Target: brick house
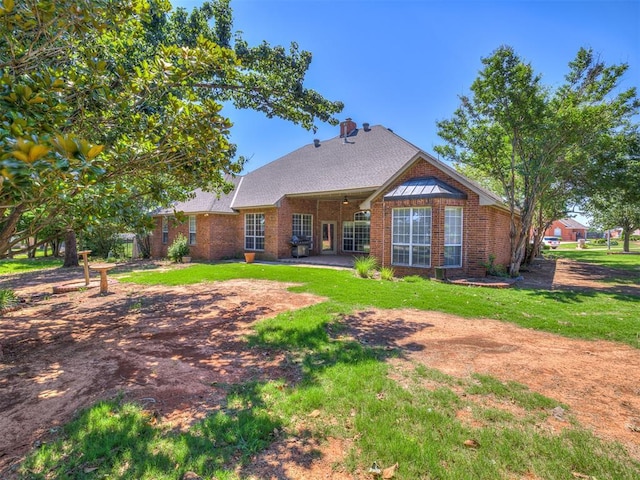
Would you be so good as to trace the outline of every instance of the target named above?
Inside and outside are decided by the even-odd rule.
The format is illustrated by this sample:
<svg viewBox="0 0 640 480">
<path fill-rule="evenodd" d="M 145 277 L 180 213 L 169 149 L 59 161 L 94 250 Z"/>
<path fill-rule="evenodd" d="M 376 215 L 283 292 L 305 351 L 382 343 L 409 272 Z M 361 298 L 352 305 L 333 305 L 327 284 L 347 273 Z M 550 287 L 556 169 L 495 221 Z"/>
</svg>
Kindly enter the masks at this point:
<svg viewBox="0 0 640 480">
<path fill-rule="evenodd" d="M 484 265 L 493 254 L 497 264 L 508 265 L 510 248 L 509 229 L 509 211 L 500 198 L 384 127 L 365 124 L 359 129 L 351 119 L 340 124 L 340 135 L 322 142 L 318 140 L 234 180 L 235 188 L 230 194 L 218 198 L 212 194 L 196 190 L 194 199 L 155 213 L 156 227 L 152 238 L 152 256 L 165 257 L 168 246 L 180 231 L 190 240 L 192 259 L 215 260 L 239 255 L 244 251 L 255 251 L 258 259 L 272 260 L 292 257 L 291 241 L 293 236 L 309 240 L 308 255 L 373 255 L 385 266 L 393 267 L 398 275 L 433 275 L 435 267 L 445 267 L 451 276 L 474 276 L 486 274 Z M 188 219 L 180 224 L 173 219 L 173 213 L 181 211 Z"/>
<path fill-rule="evenodd" d="M 566 218 L 565 219 L 555 220 L 545 232 L 545 236 L 552 236 L 557 237 L 564 241 L 574 242 L 580 239 L 586 239 L 587 237 L 588 227 L 584 226 L 574 219 Z"/>
</svg>

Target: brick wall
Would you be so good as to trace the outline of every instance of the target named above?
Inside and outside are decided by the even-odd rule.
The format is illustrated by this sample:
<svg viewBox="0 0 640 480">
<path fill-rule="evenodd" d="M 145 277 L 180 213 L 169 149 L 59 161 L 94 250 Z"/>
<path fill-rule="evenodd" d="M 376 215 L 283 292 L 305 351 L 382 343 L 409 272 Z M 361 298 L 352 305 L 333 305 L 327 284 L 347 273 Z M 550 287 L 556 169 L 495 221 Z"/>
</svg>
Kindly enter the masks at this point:
<svg viewBox="0 0 640 480">
<path fill-rule="evenodd" d="M 238 240 L 239 251 L 244 253 L 245 231 L 245 218 L 247 213 L 262 213 L 265 217 L 265 246 L 264 251 L 256 251 L 256 259 L 271 260 L 277 258 L 278 246 L 278 232 L 279 228 L 278 221 L 278 209 L 274 207 L 267 208 L 251 209 L 243 210 L 239 215 L 235 227 L 235 235 Z"/>
<path fill-rule="evenodd" d="M 447 206 L 463 206 L 462 268 L 447 268 L 447 274 L 452 277 L 459 276 L 485 276 L 486 270 L 482 264 L 487 262 L 489 253 L 494 253 L 501 259 L 509 257 L 509 235 L 508 212 L 506 216 L 506 224 L 500 210 L 492 207 L 480 206 L 477 194 L 426 161 L 420 159 L 393 183 L 387 191 L 392 189 L 412 178 L 433 176 L 466 193 L 467 199 L 430 198 L 407 200 L 383 200 L 384 192 L 372 201 L 371 254 L 378 258 L 383 266 L 391 266 L 392 240 L 392 212 L 394 208 L 427 206 L 432 208 L 431 268 L 393 266 L 397 275 L 412 275 L 433 276 L 434 268 L 444 264 L 444 211 Z"/>
<path fill-rule="evenodd" d="M 195 260 L 218 260 L 224 257 L 235 256 L 240 249 L 235 233 L 239 215 L 235 214 L 197 214 L 196 219 L 196 241 L 194 245 L 190 245 L 190 256 Z M 154 258 L 166 258 L 168 248 L 173 242 L 178 234 L 183 234 L 188 240 L 189 236 L 189 224 L 188 216 L 184 222 L 179 222 L 174 218 L 169 218 L 169 229 L 168 240 L 167 244 L 162 244 L 162 217 L 156 217 L 151 242 L 151 251 Z"/>
<path fill-rule="evenodd" d="M 313 247 L 310 253 L 314 255 L 320 255 L 322 246 L 322 222 L 336 222 L 336 254 L 350 254 L 354 252 L 342 252 L 342 222 L 347 221 L 352 221 L 356 212 L 360 211 L 359 205 L 366 198 L 354 197 L 349 197 L 349 204 L 344 206 L 342 198 L 333 200 L 287 198 L 282 200 L 278 213 L 278 233 L 279 237 L 277 254 L 279 258 L 291 257 L 290 241 L 292 233 L 292 214 L 309 214 L 313 216 Z"/>
<path fill-rule="evenodd" d="M 545 231 L 545 236 L 556 236 L 556 229 L 559 228 L 561 232 L 559 236 L 562 241 L 576 241 L 581 238 L 586 238 L 587 229 L 575 229 L 567 227 L 559 221 L 554 221 L 550 227 Z"/>
<path fill-rule="evenodd" d="M 483 207 L 487 210 L 488 226 L 488 230 L 491 234 L 488 239 L 486 260 L 487 262 L 490 254 L 495 256 L 494 264 L 505 266 L 507 270 L 510 262 L 510 212 L 493 207 Z"/>
</svg>

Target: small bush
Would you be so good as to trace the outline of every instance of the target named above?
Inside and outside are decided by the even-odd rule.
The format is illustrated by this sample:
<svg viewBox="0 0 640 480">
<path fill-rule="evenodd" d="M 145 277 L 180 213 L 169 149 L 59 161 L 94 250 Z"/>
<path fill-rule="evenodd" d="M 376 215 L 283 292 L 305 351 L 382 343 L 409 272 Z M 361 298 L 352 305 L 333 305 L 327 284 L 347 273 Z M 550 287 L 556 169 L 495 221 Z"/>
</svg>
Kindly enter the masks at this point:
<svg viewBox="0 0 640 480">
<path fill-rule="evenodd" d="M 630 240 L 633 241 L 640 241 L 640 235 L 630 235 Z"/>
<path fill-rule="evenodd" d="M 363 256 L 361 257 L 356 257 L 354 263 L 354 267 L 358 276 L 362 278 L 371 278 L 377 269 L 378 265 L 377 259 L 372 256 Z"/>
<path fill-rule="evenodd" d="M 15 306 L 18 302 L 18 298 L 12 290 L 4 289 L 0 289 L 0 311 Z"/>
<path fill-rule="evenodd" d="M 382 280 L 392 281 L 394 279 L 395 273 L 394 269 L 390 267 L 382 267 L 380 270 L 380 276 Z"/>
<path fill-rule="evenodd" d="M 508 276 L 506 267 L 504 265 L 496 264 L 495 261 L 496 256 L 490 253 L 488 262 L 481 264 L 487 269 L 487 275 L 493 276 L 504 277 Z M 550 247 L 546 247 L 547 249 Z"/>
<path fill-rule="evenodd" d="M 182 262 L 182 258 L 189 255 L 189 247 L 187 239 L 183 234 L 178 234 L 168 249 L 168 256 L 172 261 L 177 262 Z"/>
<path fill-rule="evenodd" d="M 600 238 L 592 240 L 591 239 L 591 243 L 595 245 L 607 245 L 607 243 L 608 243 L 606 238 Z M 614 246 L 618 245 L 618 241 L 614 239 L 610 239 L 610 246 Z"/>
</svg>

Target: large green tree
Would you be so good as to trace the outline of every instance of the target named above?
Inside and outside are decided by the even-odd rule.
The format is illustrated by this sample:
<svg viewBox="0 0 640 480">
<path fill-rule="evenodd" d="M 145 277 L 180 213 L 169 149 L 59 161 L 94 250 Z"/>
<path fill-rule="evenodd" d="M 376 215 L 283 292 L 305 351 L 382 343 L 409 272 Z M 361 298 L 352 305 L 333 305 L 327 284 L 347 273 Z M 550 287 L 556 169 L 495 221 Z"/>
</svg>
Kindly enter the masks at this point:
<svg viewBox="0 0 640 480">
<path fill-rule="evenodd" d="M 189 14 L 183 9 L 172 11 L 169 3 L 162 0 L 27 0 L 15 3 L 3 0 L 0 16 L 0 257 L 27 235 L 62 222 L 70 233 L 102 218 L 125 217 L 143 204 L 164 205 L 170 200 L 183 198 L 196 187 L 226 193 L 231 187 L 227 177 L 241 172 L 244 159 L 235 157 L 235 146 L 229 142 L 231 123 L 223 113 L 225 106 L 256 109 L 269 117 L 278 116 L 312 130 L 318 121 L 338 122 L 333 116 L 343 108 L 341 102 L 331 102 L 303 84 L 312 56 L 294 44 L 287 49 L 265 43 L 250 47 L 239 34 L 233 35 L 232 16 L 228 0 L 206 3 Z M 15 230 L 23 213 L 39 207 L 38 225 L 31 221 L 28 233 Z"/>
<path fill-rule="evenodd" d="M 451 119 L 438 122 L 438 133 L 447 143 L 436 148 L 439 153 L 459 164 L 466 165 L 498 181 L 511 213 L 510 229 L 511 249 L 509 274 L 517 275 L 526 253 L 532 227 L 544 195 L 556 185 L 560 172 L 570 172 L 572 164 L 580 162 L 598 146 L 600 138 L 624 126 L 638 109 L 635 88 L 617 92 L 620 81 L 627 69 L 626 65 L 607 66 L 589 50 L 581 49 L 570 64 L 565 83 L 556 89 L 545 86 L 530 64 L 526 63 L 509 47 L 500 47 L 491 56 L 482 59 L 483 68 L 471 87 L 471 96 L 461 96 L 461 103 Z"/>
<path fill-rule="evenodd" d="M 601 148 L 599 154 L 591 157 L 589 163 L 583 166 L 581 170 L 580 185 L 575 186 L 585 193 L 583 205 L 593 218 L 594 224 L 604 229 L 622 228 L 623 238 L 623 251 L 629 252 L 631 233 L 640 227 L 640 128 L 636 125 L 611 137 L 603 137 L 602 142 L 607 148 Z"/>
</svg>

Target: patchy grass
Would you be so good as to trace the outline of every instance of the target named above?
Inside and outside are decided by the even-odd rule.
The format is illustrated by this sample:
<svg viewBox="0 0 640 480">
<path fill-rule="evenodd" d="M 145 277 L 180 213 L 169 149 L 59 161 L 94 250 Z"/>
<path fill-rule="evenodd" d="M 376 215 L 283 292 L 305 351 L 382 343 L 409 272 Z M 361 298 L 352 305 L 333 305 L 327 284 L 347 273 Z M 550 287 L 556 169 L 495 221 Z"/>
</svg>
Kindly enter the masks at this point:
<svg viewBox="0 0 640 480">
<path fill-rule="evenodd" d="M 13 291 L 8 289 L 0 289 L 0 312 L 6 309 L 11 308 L 17 305 L 18 301 L 17 297 Z"/>
<path fill-rule="evenodd" d="M 429 281 L 418 277 L 409 277 L 397 282 L 383 282 L 355 277 L 351 271 L 279 265 L 226 263 L 222 264 L 200 264 L 164 272 L 136 272 L 120 278 L 127 281 L 148 284 L 181 285 L 209 281 L 221 281 L 237 278 L 251 278 L 300 283 L 291 291 L 308 292 L 329 298 L 334 302 L 353 310 L 374 307 L 385 309 L 404 308 L 439 311 L 469 318 L 488 318 L 511 322 L 526 327 L 577 338 L 615 340 L 640 348 L 640 321 L 636 315 L 640 299 L 636 296 L 593 292 L 555 291 L 519 289 L 496 289 L 481 287 L 469 287 Z"/>
<path fill-rule="evenodd" d="M 344 306 L 330 302 L 265 320 L 258 325 L 248 347 L 286 351 L 290 362 L 300 367 L 305 374 L 302 383 L 290 386 L 279 380 L 228 385 L 226 401 L 219 410 L 185 432 L 175 432 L 155 423 L 153 416 L 138 406 L 117 401 L 99 403 L 65 428 L 57 441 L 46 444 L 28 458 L 21 468 L 22 478 L 109 478 L 180 479 L 190 470 L 203 478 L 234 479 L 247 478 L 244 471 L 256 454 L 283 437 L 343 438 L 349 446 L 342 467 L 352 472 L 365 471 L 375 462 L 383 468 L 398 463 L 395 479 L 481 479 L 541 478 L 555 480 L 571 478 L 636 479 L 640 473 L 640 463 L 631 460 L 619 445 L 604 442 L 570 422 L 557 434 L 543 427 L 559 402 L 530 391 L 516 382 L 502 382 L 485 374 L 461 379 L 405 361 L 389 363 L 384 361 L 397 352 L 365 346 L 340 336 Z"/>
<path fill-rule="evenodd" d="M 516 382 L 504 382 L 483 373 L 462 379 L 400 359 L 386 362 L 400 352 L 364 345 L 343 335 L 342 317 L 365 307 L 435 310 L 468 317 L 487 317 L 574 337 L 617 339 L 639 348 L 638 298 L 629 296 L 595 293 L 463 287 L 410 277 L 407 281 L 383 282 L 355 277 L 351 271 L 276 265 L 234 263 L 214 265 L 199 264 L 165 272 L 136 272 L 122 278 L 140 283 L 173 285 L 238 278 L 253 278 L 300 283 L 291 290 L 315 293 L 329 298 L 327 302 L 284 314 L 258 323 L 246 347 L 285 352 L 288 364 L 303 373 L 302 383 L 293 386 L 279 379 L 226 386 L 228 395 L 219 410 L 184 432 L 170 431 L 140 406 L 115 401 L 99 403 L 61 431 L 58 439 L 40 447 L 21 465 L 20 474 L 25 479 L 68 478 L 108 478 L 181 479 L 189 470 L 204 478 L 231 480 L 246 478 L 245 471 L 252 459 L 269 445 L 285 437 L 342 438 L 348 446 L 342 467 L 352 472 L 365 472 L 375 462 L 383 468 L 398 463 L 395 479 L 481 479 L 542 478 L 546 479 L 589 478 L 630 480 L 640 478 L 640 463 L 631 459 L 619 444 L 605 442 L 578 426 L 567 407 Z M 570 421 L 557 433 L 545 426 L 555 407 L 562 407 Z"/>
</svg>

